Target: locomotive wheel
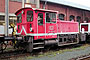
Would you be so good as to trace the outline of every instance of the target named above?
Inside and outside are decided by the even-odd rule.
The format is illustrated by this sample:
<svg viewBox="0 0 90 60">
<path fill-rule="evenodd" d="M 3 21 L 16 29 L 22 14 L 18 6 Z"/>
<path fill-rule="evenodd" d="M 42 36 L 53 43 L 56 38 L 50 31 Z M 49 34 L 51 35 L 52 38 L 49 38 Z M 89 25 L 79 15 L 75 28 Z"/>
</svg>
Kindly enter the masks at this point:
<svg viewBox="0 0 90 60">
<path fill-rule="evenodd" d="M 33 38 L 31 37 L 29 37 L 29 41 L 27 47 L 27 52 L 32 52 L 33 50 Z"/>
<path fill-rule="evenodd" d="M 28 45 L 27 52 L 32 52 L 33 51 L 33 47 L 32 43 L 29 42 Z"/>
</svg>

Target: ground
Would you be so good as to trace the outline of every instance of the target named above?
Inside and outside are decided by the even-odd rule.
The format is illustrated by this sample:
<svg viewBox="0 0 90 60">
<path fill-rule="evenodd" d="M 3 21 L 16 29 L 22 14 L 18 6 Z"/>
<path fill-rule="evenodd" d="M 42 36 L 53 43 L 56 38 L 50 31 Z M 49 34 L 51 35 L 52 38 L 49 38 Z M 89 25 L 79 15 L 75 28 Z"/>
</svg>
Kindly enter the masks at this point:
<svg viewBox="0 0 90 60">
<path fill-rule="evenodd" d="M 54 52 L 52 52 L 52 54 L 45 56 L 37 58 L 36 57 L 32 59 L 26 59 L 29 60 L 69 60 L 73 58 L 80 57 L 78 56 L 86 55 L 90 53 L 90 46 L 88 45 L 86 45 L 81 47 L 70 49 L 61 50 Z"/>
<path fill-rule="evenodd" d="M 31 55 L 22 56 L 10 58 L 8 59 L 13 60 L 69 60 L 73 58 L 79 57 L 83 55 L 87 55 L 90 54 L 90 44 L 83 44 L 85 45 L 73 48 L 66 48 L 56 51 L 51 50 L 47 52 L 44 53 L 40 52 L 38 53 L 40 54 L 36 53 L 35 54 L 37 55 L 32 55 L 29 53 Z"/>
</svg>

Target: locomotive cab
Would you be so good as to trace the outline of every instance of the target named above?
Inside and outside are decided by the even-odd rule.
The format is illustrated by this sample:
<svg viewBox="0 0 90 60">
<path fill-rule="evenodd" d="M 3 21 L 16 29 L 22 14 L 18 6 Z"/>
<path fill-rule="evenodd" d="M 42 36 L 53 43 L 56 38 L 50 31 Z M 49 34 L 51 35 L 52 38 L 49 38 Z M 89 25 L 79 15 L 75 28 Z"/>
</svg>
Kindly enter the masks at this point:
<svg viewBox="0 0 90 60">
<path fill-rule="evenodd" d="M 16 38 L 20 41 L 21 39 L 22 41 L 23 42 L 28 42 L 26 44 L 28 48 L 27 49 L 29 52 L 33 50 L 34 49 L 44 48 L 45 43 L 46 44 L 50 44 L 55 43 L 57 42 L 56 37 L 57 39 L 57 35 L 55 34 L 57 31 L 57 16 L 56 18 L 57 14 L 57 11 L 47 10 L 42 9 L 30 8 L 23 8 L 21 9 L 16 12 L 17 20 L 17 35 L 18 35 L 20 36 Z M 48 39 L 52 39 L 50 40 L 48 42 Z M 21 35 L 21 38 L 20 37 Z"/>
<path fill-rule="evenodd" d="M 26 35 L 28 33 L 32 33 L 33 31 L 33 29 L 32 29 L 34 17 L 33 18 L 34 13 L 32 9 L 22 9 L 16 12 L 17 18 L 17 33 L 21 34 L 22 35 Z"/>
<path fill-rule="evenodd" d="M 57 14 L 57 11 L 47 10 L 40 9 L 30 8 L 25 8 L 21 9 L 16 12 L 17 18 L 17 34 L 24 36 L 33 36 L 34 38 L 34 40 L 40 39 L 57 38 L 57 35 L 53 36 L 49 36 L 52 35 L 52 33 L 56 33 L 57 31 L 56 24 L 57 26 L 56 22 L 57 24 L 57 16 L 56 18 Z"/>
</svg>

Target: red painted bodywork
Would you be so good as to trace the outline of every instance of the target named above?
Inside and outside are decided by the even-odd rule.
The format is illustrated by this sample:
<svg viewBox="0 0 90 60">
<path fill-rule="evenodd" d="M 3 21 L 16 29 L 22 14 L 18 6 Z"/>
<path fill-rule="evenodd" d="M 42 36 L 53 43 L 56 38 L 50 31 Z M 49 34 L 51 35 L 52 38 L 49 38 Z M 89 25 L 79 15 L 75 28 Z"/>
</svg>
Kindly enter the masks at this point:
<svg viewBox="0 0 90 60">
<path fill-rule="evenodd" d="M 73 21 L 58 21 L 57 25 L 58 23 L 58 32 L 63 32 L 61 33 L 67 32 L 71 33 L 80 31 L 78 29 L 78 23 Z"/>
<path fill-rule="evenodd" d="M 21 35 L 27 36 L 25 35 L 32 36 L 33 35 L 34 36 L 34 40 L 41 39 L 46 39 L 57 38 L 57 34 L 64 34 L 65 33 L 66 34 L 70 32 L 71 34 L 75 34 L 72 32 L 79 32 L 78 29 L 79 31 L 78 26 L 78 22 L 70 21 L 64 21 L 58 20 L 58 17 L 57 16 L 56 22 L 57 23 L 46 23 L 45 20 L 45 12 L 55 12 L 56 13 L 56 17 L 58 13 L 57 11 L 46 10 L 40 9 L 25 8 L 24 8 L 22 9 L 20 9 L 20 10 L 16 12 L 16 15 L 20 14 L 22 11 L 23 9 L 24 13 L 23 15 L 22 13 L 22 23 L 17 23 L 17 27 L 19 25 L 20 27 L 20 29 L 17 28 L 18 32 L 16 33 L 20 33 L 21 32 Z M 27 17 L 27 13 L 25 13 L 29 10 L 32 10 L 33 12 L 33 21 L 31 22 L 27 22 L 26 17 Z M 38 13 L 42 13 L 43 15 L 43 25 L 38 25 L 38 20 L 37 22 L 38 17 L 37 19 L 38 15 Z M 30 32 L 30 24 L 32 24 L 32 28 L 33 30 L 34 31 Z M 24 26 L 24 30 L 23 28 Z M 22 30 L 22 32 L 20 31 Z M 30 34 L 32 35 L 29 35 Z M 43 35 L 40 35 L 41 34 Z"/>
</svg>

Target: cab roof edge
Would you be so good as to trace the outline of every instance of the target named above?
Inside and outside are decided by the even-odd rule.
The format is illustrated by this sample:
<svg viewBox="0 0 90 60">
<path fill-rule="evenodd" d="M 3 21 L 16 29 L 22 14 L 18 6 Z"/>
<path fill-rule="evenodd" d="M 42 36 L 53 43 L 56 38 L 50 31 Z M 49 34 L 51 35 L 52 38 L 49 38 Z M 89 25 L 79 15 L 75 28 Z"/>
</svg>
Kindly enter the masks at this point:
<svg viewBox="0 0 90 60">
<path fill-rule="evenodd" d="M 34 10 L 36 10 L 36 8 L 31 8 Z"/>
</svg>

